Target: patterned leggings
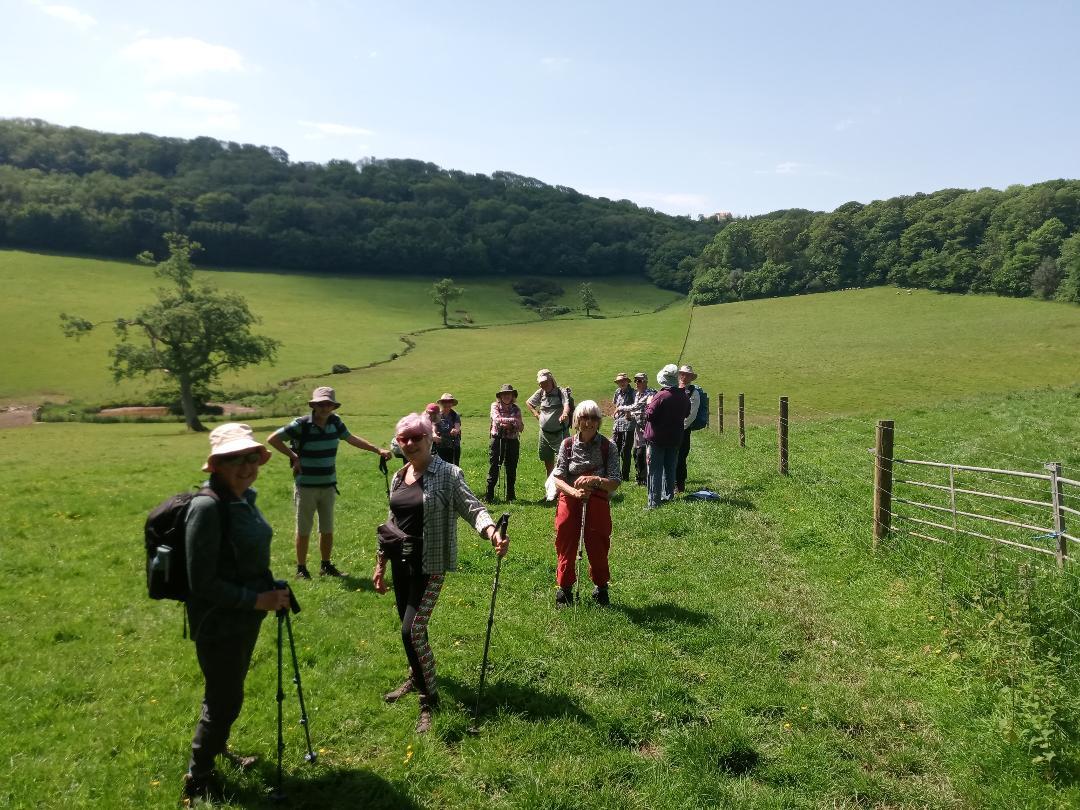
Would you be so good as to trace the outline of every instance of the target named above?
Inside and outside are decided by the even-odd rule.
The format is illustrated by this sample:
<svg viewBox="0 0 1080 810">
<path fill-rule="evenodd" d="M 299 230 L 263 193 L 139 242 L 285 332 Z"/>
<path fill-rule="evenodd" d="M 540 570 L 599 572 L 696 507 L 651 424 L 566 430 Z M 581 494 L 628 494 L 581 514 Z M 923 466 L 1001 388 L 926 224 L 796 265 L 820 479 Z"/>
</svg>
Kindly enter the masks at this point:
<svg viewBox="0 0 1080 810">
<path fill-rule="evenodd" d="M 392 575 L 395 598 L 401 624 L 401 636 L 413 680 L 419 693 L 429 699 L 435 698 L 437 694 L 435 663 L 433 653 L 428 642 L 427 626 L 444 581 L 444 574 L 423 575 L 421 562 L 415 561 L 391 559 Z"/>
</svg>

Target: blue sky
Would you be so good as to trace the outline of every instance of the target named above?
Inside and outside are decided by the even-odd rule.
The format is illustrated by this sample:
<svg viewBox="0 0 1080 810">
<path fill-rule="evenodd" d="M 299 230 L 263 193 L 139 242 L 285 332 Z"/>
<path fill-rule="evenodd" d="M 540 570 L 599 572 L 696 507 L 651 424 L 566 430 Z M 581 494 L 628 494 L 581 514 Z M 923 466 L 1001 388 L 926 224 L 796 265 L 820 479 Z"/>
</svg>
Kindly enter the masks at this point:
<svg viewBox="0 0 1080 810">
<path fill-rule="evenodd" d="M 296 161 L 408 156 L 471 172 L 504 170 L 677 214 L 758 214 L 789 206 L 829 211 L 841 204 L 951 187 L 974 188 L 1080 177 L 1080 46 L 1080 2 L 674 2 L 440 2 L 315 0 L 197 0 L 149 2 L 101 0 L 0 0 L 0 117 L 31 117 L 114 132 L 140 131 L 280 146 Z"/>
</svg>

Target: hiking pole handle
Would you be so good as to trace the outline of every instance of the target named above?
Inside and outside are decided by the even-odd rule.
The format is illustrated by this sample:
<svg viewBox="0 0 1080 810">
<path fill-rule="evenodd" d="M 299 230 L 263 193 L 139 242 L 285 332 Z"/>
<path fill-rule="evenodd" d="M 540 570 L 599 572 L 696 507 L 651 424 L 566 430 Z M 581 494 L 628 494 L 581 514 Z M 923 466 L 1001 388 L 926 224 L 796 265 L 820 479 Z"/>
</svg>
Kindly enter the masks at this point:
<svg viewBox="0 0 1080 810">
<path fill-rule="evenodd" d="M 290 605 L 289 610 L 295 614 L 300 612 L 301 608 L 291 588 L 285 580 L 276 580 L 274 584 L 276 590 L 284 590 L 288 591 Z M 284 616 L 286 612 L 284 609 L 278 611 L 278 616 Z"/>
</svg>

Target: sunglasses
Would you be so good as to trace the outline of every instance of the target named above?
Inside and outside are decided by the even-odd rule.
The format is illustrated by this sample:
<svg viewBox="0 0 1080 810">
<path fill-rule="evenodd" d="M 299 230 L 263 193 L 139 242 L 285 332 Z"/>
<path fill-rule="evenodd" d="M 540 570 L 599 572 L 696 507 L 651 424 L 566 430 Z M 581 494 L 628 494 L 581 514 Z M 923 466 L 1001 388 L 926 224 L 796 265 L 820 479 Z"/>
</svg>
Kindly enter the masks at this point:
<svg viewBox="0 0 1080 810">
<path fill-rule="evenodd" d="M 397 436 L 398 443 L 402 445 L 412 442 L 418 442 L 427 438 L 427 434 L 423 432 L 418 432 L 416 433 L 404 434 Z"/>
<path fill-rule="evenodd" d="M 251 452 L 251 453 L 232 455 L 221 457 L 215 460 L 220 464 L 230 466 L 239 466 L 245 464 L 257 464 L 261 462 L 262 458 L 262 454 L 258 452 Z"/>
</svg>

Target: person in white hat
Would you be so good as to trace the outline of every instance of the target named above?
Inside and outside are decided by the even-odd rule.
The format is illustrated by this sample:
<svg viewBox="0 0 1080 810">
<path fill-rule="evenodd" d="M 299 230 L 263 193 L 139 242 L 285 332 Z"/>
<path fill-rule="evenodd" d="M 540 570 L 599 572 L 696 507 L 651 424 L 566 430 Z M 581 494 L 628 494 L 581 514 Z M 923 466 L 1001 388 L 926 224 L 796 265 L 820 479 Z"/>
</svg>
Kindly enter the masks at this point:
<svg viewBox="0 0 1080 810">
<path fill-rule="evenodd" d="M 696 420 L 701 403 L 700 389 L 692 383 L 699 377 L 691 365 L 685 364 L 678 369 L 679 387 L 685 390 L 689 396 L 690 404 L 690 413 L 684 420 L 684 428 L 682 442 L 680 446 L 677 458 L 675 477 L 675 494 L 682 494 L 684 490 L 687 476 L 687 460 L 691 447 L 691 434 L 690 425 Z"/>
<path fill-rule="evenodd" d="M 223 790 L 214 764 L 220 754 L 239 764 L 252 764 L 255 758 L 235 756 L 226 748 L 231 728 L 242 707 L 244 683 L 261 625 L 267 613 L 290 607 L 288 589 L 277 590 L 269 565 L 272 529 L 256 506 L 252 484 L 272 454 L 254 438 L 252 430 L 247 424 L 225 423 L 209 433 L 210 453 L 202 469 L 211 475 L 206 489 L 190 501 L 185 526 L 185 550 L 190 592 L 185 604 L 199 664 L 205 681 L 200 717 L 193 736 L 189 766 L 184 782 L 184 794 L 192 800 L 221 798 Z"/>
<path fill-rule="evenodd" d="M 537 372 L 538 390 L 526 401 L 526 405 L 539 423 L 538 446 L 538 455 L 545 467 L 546 475 L 551 474 L 560 445 L 569 435 L 570 419 L 574 406 L 570 387 L 559 388 L 550 369 L 543 368 Z"/>
<path fill-rule="evenodd" d="M 662 389 L 650 399 L 645 411 L 648 470 L 648 508 L 652 509 L 664 502 L 674 499 L 674 480 L 678 451 L 682 440 L 684 420 L 689 412 L 689 399 L 684 389 L 678 388 L 678 367 L 674 364 L 668 364 L 657 373 L 657 381 Z"/>
<path fill-rule="evenodd" d="M 310 414 L 296 419 L 273 433 L 268 440 L 269 444 L 289 459 L 294 477 L 294 500 L 296 512 L 296 577 L 311 580 L 307 565 L 308 549 L 316 511 L 318 515 L 320 537 L 321 575 L 339 577 L 343 575 L 332 562 L 334 535 L 334 507 L 337 493 L 336 458 L 339 442 L 344 441 L 355 447 L 375 453 L 389 460 L 392 454 L 361 437 L 352 434 L 335 412 L 340 406 L 333 388 L 321 385 L 315 389 L 309 402 Z"/>
</svg>

